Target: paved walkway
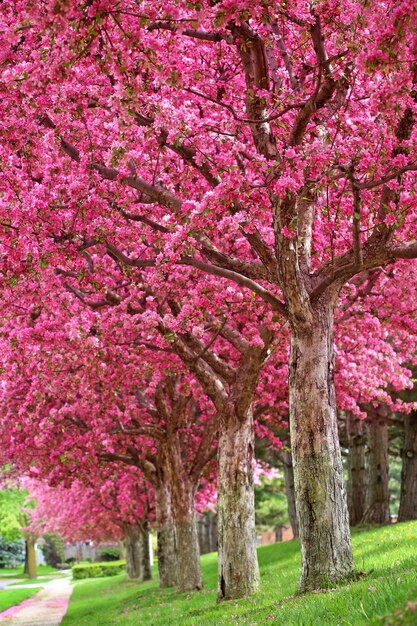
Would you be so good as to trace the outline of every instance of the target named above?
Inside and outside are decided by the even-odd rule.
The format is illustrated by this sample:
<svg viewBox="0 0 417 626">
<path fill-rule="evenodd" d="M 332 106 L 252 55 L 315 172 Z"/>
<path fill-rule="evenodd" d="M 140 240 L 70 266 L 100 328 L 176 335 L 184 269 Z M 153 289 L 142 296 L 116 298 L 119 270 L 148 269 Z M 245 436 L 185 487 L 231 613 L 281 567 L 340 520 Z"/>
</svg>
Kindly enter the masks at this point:
<svg viewBox="0 0 417 626">
<path fill-rule="evenodd" d="M 70 584 L 70 578 L 64 578 L 51 581 L 45 584 L 43 589 L 33 596 L 20 604 L 10 608 L 0 613 L 0 626 L 59 626 L 66 612 L 73 587 Z"/>
</svg>

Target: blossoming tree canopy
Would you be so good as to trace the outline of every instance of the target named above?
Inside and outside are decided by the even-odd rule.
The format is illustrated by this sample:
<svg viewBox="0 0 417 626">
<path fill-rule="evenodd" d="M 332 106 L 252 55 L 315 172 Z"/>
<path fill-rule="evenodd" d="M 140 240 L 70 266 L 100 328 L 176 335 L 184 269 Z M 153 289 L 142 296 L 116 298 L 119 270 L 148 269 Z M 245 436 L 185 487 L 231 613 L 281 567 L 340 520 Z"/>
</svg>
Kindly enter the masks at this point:
<svg viewBox="0 0 417 626">
<path fill-rule="evenodd" d="M 2 2 L 1 95 L 8 140 L 2 144 L 2 252 L 6 280 L 11 284 L 22 271 L 60 265 L 71 257 L 77 279 L 83 280 L 86 249 L 103 246 L 126 271 L 133 268 L 189 266 L 247 288 L 274 313 L 286 316 L 291 327 L 290 400 L 293 451 L 303 550 L 302 590 L 349 575 L 353 567 L 337 435 L 333 373 L 333 314 L 342 285 L 357 275 L 366 283 L 370 270 L 402 258 L 417 257 L 415 192 L 416 6 L 407 0 L 398 4 L 296 0 L 288 8 L 279 3 L 203 0 L 197 3 L 112 1 L 75 2 Z M 255 589 L 258 577 L 252 569 L 239 592 Z"/>
<path fill-rule="evenodd" d="M 149 524 L 152 517 L 152 494 L 138 471 L 132 468 L 119 472 L 113 467 L 104 472 L 96 472 L 93 480 L 86 484 L 79 480 L 74 480 L 69 488 L 61 485 L 50 487 L 47 483 L 37 480 L 25 478 L 23 480 L 31 495 L 36 501 L 36 506 L 31 512 L 27 530 L 38 535 L 48 532 L 57 533 L 68 541 L 81 541 L 92 540 L 96 542 L 115 541 L 124 538 L 126 557 L 126 570 L 129 578 L 141 581 L 151 579 L 149 535 Z"/>
</svg>

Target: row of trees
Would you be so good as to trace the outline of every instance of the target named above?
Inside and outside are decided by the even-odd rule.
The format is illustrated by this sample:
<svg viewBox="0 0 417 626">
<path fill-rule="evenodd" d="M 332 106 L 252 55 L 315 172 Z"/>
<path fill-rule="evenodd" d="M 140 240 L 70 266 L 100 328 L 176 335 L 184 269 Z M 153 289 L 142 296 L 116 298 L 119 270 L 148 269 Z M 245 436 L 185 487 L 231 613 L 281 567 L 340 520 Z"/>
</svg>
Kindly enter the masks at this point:
<svg viewBox="0 0 417 626">
<path fill-rule="evenodd" d="M 339 408 L 359 414 L 363 403 L 386 403 L 390 409 L 407 408 L 388 393 L 410 386 L 415 342 L 413 260 L 417 255 L 415 210 L 416 7 L 411 4 L 318 1 L 310 6 L 299 0 L 286 9 L 279 3 L 204 0 L 197 4 L 147 1 L 65 3 L 49 0 L 39 4 L 23 0 L 2 3 L 2 90 L 8 139 L 1 147 L 1 247 L 3 275 L 2 348 L 2 455 L 54 482 L 68 483 L 108 462 L 139 468 L 154 490 L 162 584 L 201 588 L 193 499 L 202 476 L 218 448 L 219 599 L 251 594 L 260 584 L 255 547 L 253 472 L 255 429 L 277 447 L 274 428 L 290 410 L 291 449 L 302 556 L 301 591 L 351 576 L 353 569 L 348 513 L 338 432 L 336 394 Z"/>
</svg>

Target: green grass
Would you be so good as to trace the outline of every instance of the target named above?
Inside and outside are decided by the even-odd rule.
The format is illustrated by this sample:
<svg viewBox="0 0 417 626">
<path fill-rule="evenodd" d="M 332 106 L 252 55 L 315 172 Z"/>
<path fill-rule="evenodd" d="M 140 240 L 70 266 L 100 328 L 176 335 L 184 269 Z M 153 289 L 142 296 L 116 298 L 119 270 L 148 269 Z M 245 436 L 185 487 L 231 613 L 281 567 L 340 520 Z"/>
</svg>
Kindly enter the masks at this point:
<svg viewBox="0 0 417 626">
<path fill-rule="evenodd" d="M 23 580 L 27 580 L 27 575 L 24 575 L 23 570 L 23 566 L 13 568 L 0 568 L 0 582 L 5 579 L 12 578 L 20 578 Z M 55 568 L 48 565 L 38 565 L 37 570 L 37 575 L 40 576 L 59 573 L 60 571 Z"/>
<path fill-rule="evenodd" d="M 296 595 L 300 564 L 299 545 L 296 541 L 260 547 L 258 551 L 262 583 L 261 590 L 252 598 L 216 604 L 217 554 L 205 555 L 202 560 L 205 588 L 202 593 L 176 594 L 172 589 L 160 590 L 156 581 L 140 584 L 125 581 L 122 575 L 108 579 L 77 581 L 63 626 L 171 626 L 239 625 L 338 626 L 417 624 L 417 521 L 354 533 L 353 538 L 356 568 L 367 573 L 355 582 L 342 585 L 325 593 L 313 593 L 302 596 Z"/>
<path fill-rule="evenodd" d="M 32 596 L 39 591 L 39 589 L 33 588 L 27 588 L 23 589 L 12 589 L 0 590 L 0 612 L 5 610 L 15 605 Z"/>
</svg>

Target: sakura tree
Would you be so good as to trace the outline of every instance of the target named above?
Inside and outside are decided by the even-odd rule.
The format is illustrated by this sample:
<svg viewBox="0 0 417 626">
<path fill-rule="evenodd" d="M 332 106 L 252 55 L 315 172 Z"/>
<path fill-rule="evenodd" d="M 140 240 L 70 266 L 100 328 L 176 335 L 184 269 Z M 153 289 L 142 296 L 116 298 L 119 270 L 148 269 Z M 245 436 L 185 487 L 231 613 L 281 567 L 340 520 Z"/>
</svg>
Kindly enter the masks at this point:
<svg viewBox="0 0 417 626">
<path fill-rule="evenodd" d="M 45 482 L 26 477 L 22 480 L 37 505 L 30 511 L 27 530 L 39 536 L 48 532 L 57 533 L 68 541 L 92 541 L 99 543 L 124 539 L 126 555 L 126 571 L 129 579 L 142 581 L 151 579 L 149 534 L 148 530 L 152 515 L 152 495 L 138 473 L 132 469 L 116 473 L 114 467 L 108 469 L 106 478 L 95 476 L 94 484 L 87 484 L 80 480 L 74 480 L 70 486 L 56 485 L 52 487 Z"/>
<path fill-rule="evenodd" d="M 30 322 L 31 317 L 24 314 L 17 325 L 13 314 L 3 326 L 3 345 L 14 346 L 7 356 L 3 355 L 4 376 L 2 390 L 2 425 L 3 458 L 18 465 L 23 472 L 34 466 L 41 475 L 56 483 L 70 483 L 81 476 L 95 476 L 107 462 L 141 469 L 155 494 L 156 521 L 158 539 L 160 582 L 162 586 L 176 585 L 182 590 L 201 588 L 202 584 L 196 523 L 195 496 L 200 489 L 200 504 L 211 500 L 215 494 L 208 479 L 214 480 L 216 474 L 206 466 L 216 453 L 217 415 L 194 379 L 182 370 L 180 361 L 168 351 L 150 350 L 145 346 L 137 347 L 137 328 L 120 323 L 99 325 L 100 319 L 79 305 L 80 316 L 74 326 L 74 315 L 65 318 L 49 308 L 45 293 L 42 305 L 47 309 Z M 199 485 L 203 471 L 207 473 L 205 484 Z"/>
<path fill-rule="evenodd" d="M 246 288 L 270 314 L 286 318 L 292 335 L 289 378 L 291 437 L 303 559 L 301 590 L 313 589 L 351 575 L 353 566 L 337 426 L 334 381 L 334 314 L 343 286 L 353 280 L 367 284 L 371 270 L 417 255 L 415 236 L 415 160 L 416 6 L 408 1 L 399 4 L 321 1 L 312 4 L 299 0 L 284 8 L 280 3 L 202 0 L 194 5 L 167 0 L 136 3 L 132 0 L 77 3 L 48 0 L 40 4 L 22 0 L 2 3 L 2 89 L 9 140 L 1 149 L 5 170 L 2 180 L 2 242 L 6 280 L 13 284 L 19 272 L 37 271 L 91 248 L 104 245 L 125 269 L 163 267 L 167 273 L 185 265 L 235 283 L 235 294 Z M 241 456 L 252 459 L 251 409 L 240 382 L 231 397 L 228 441 L 237 440 Z M 256 561 L 243 552 L 247 566 L 241 588 L 232 581 L 231 597 L 257 588 Z M 229 597 L 225 575 L 219 595 Z M 83 280 L 81 259 L 73 279 Z M 266 353 L 272 337 L 258 345 Z M 117 301 L 110 288 L 104 299 Z M 251 371 L 259 371 L 265 354 Z"/>
</svg>

